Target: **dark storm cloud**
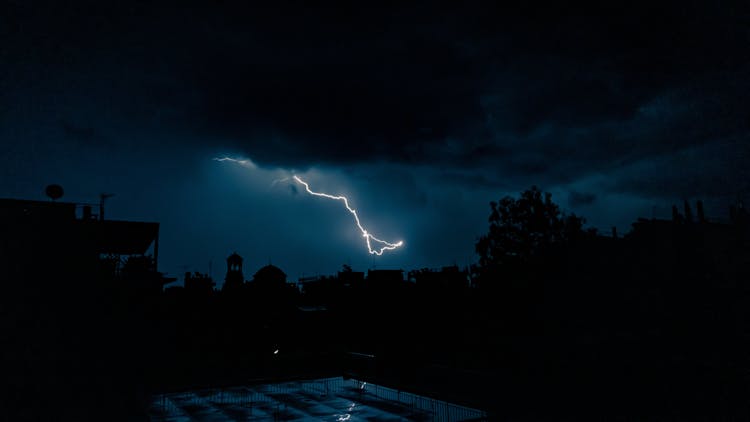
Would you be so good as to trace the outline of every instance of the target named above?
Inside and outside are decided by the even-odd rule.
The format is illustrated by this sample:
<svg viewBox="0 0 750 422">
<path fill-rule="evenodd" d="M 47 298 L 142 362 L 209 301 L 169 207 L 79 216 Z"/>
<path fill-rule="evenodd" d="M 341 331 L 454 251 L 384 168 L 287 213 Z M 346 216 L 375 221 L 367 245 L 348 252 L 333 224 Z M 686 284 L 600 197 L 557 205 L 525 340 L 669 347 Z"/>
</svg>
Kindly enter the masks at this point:
<svg viewBox="0 0 750 422">
<path fill-rule="evenodd" d="M 521 185 L 569 183 L 592 172 L 603 171 L 679 151 L 747 131 L 745 115 L 748 87 L 742 75 L 747 72 L 746 32 L 735 17 L 734 5 L 674 5 L 627 4 L 593 18 L 587 8 L 534 12 L 483 5 L 453 10 L 416 7 L 409 10 L 381 8 L 375 11 L 314 11 L 312 17 L 283 19 L 284 25 L 260 26 L 258 17 L 243 30 L 238 27 L 219 33 L 219 47 L 185 77 L 204 94 L 192 118 L 197 133 L 223 135 L 262 164 L 290 165 L 355 163 L 378 160 L 466 169 L 475 180 Z M 279 10 L 264 10 L 278 23 Z M 639 174 L 622 174 L 624 185 Z M 226 44 L 227 34 L 238 38 Z"/>
<path fill-rule="evenodd" d="M 261 166 L 305 168 L 316 165 L 340 166 L 381 161 L 423 166 L 441 166 L 446 179 L 469 186 L 522 188 L 531 185 L 565 185 L 593 174 L 617 173 L 607 188 L 650 195 L 694 185 L 672 175 L 653 185 L 640 169 L 650 162 L 664 163 L 659 172 L 675 174 L 681 152 L 747 136 L 749 87 L 748 29 L 743 23 L 749 9 L 745 3 L 621 2 L 598 6 L 570 3 L 501 6 L 492 1 L 439 7 L 431 3 L 313 6 L 295 2 L 254 3 L 230 2 L 210 7 L 184 2 L 178 7 L 134 1 L 113 6 L 92 1 L 69 4 L 15 2 L 3 14 L 1 58 L 9 65 L 0 70 L 1 95 L 39 96 L 50 110 L 72 110 L 53 117 L 69 125 L 63 132 L 73 142 L 95 142 L 114 132 L 138 139 L 138 133 L 159 130 L 169 132 L 185 146 L 215 147 L 248 155 Z M 733 183 L 738 177 L 726 168 L 706 165 L 693 172 L 712 171 Z M 30 114 L 40 102 L 31 97 Z"/>
<path fill-rule="evenodd" d="M 750 195 L 750 174 L 747 169 L 747 163 L 750 158 L 750 138 L 746 135 L 716 141 L 709 144 L 695 146 L 671 153 L 652 157 L 633 164 L 620 170 L 623 174 L 613 179 L 612 190 L 622 192 L 635 193 L 648 198 L 662 198 L 683 199 L 694 198 L 703 199 L 712 197 L 722 201 L 722 208 L 733 201 Z"/>
<path fill-rule="evenodd" d="M 596 195 L 592 193 L 579 192 L 575 191 L 570 191 L 568 198 L 568 202 L 569 206 L 573 207 L 577 207 L 581 205 L 588 205 L 593 203 L 596 199 Z"/>
<path fill-rule="evenodd" d="M 15 61 L 54 64 L 59 70 L 108 80 L 86 85 L 94 97 L 112 96 L 135 125 L 165 124 L 194 135 L 185 140 L 224 139 L 265 165 L 363 162 L 379 159 L 408 163 L 443 163 L 471 167 L 501 160 L 516 174 L 543 175 L 553 171 L 561 155 L 585 168 L 608 156 L 622 156 L 630 148 L 649 154 L 682 147 L 682 143 L 709 140 L 717 129 L 734 130 L 739 123 L 712 120 L 717 116 L 735 120 L 737 111 L 696 109 L 695 116 L 661 114 L 659 121 L 643 127 L 644 136 L 628 138 L 621 133 L 654 99 L 671 95 L 669 107 L 688 107 L 692 104 L 747 98 L 748 86 L 707 87 L 704 82 L 719 79 L 737 80 L 747 64 L 747 31 L 741 24 L 742 9 L 735 4 L 621 3 L 598 9 L 588 5 L 498 6 L 489 1 L 439 9 L 428 2 L 396 6 L 314 8 L 296 3 L 265 4 L 229 3 L 208 9 L 187 4 L 181 9 L 135 2 L 113 8 L 94 2 L 77 2 L 75 6 L 50 3 L 46 14 L 19 1 L 8 15 L 7 36 L 17 42 L 2 53 Z"/>
<path fill-rule="evenodd" d="M 102 136 L 95 131 L 92 127 L 86 127 L 78 126 L 64 121 L 60 124 L 65 137 L 81 144 L 86 145 L 94 145 L 99 143 L 103 140 Z"/>
</svg>

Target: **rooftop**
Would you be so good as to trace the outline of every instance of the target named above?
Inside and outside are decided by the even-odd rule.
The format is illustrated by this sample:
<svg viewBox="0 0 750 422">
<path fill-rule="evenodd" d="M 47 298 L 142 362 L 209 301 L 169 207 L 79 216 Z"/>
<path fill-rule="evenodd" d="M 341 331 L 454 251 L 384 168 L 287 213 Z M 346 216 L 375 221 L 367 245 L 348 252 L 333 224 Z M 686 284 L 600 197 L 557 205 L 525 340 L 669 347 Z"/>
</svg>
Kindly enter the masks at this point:
<svg viewBox="0 0 750 422">
<path fill-rule="evenodd" d="M 449 420 L 453 421 L 486 420 L 486 412 L 357 380 L 335 377 L 321 379 L 235 387 L 166 394 L 154 396 L 150 412 L 151 420 L 176 422 L 181 421 L 290 420 L 318 420 L 341 421 L 403 420 L 416 421 Z"/>
</svg>

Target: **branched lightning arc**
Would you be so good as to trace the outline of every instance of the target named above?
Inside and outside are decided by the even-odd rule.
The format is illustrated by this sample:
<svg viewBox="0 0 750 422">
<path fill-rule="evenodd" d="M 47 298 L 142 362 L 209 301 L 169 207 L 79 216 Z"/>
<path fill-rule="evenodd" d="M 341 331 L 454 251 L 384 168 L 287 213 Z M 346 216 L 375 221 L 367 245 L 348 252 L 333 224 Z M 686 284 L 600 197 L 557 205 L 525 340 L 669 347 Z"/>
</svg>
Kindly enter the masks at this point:
<svg viewBox="0 0 750 422">
<path fill-rule="evenodd" d="M 332 195 L 324 193 L 316 192 L 310 189 L 309 184 L 296 175 L 293 175 L 293 180 L 305 187 L 307 193 L 314 196 L 335 200 L 342 201 L 346 208 L 353 216 L 357 227 L 365 238 L 367 247 L 370 254 L 381 256 L 386 251 L 395 250 L 403 245 L 403 241 L 399 241 L 395 243 L 391 243 L 380 239 L 369 233 L 362 225 L 356 210 L 350 206 L 347 197 L 340 195 Z M 255 168 L 255 165 L 249 160 L 240 160 L 228 157 L 222 158 L 214 158 L 214 160 L 222 162 L 225 161 L 231 161 L 250 168 Z M 373 248 L 373 242 L 380 245 L 378 250 Z M 287 179 L 274 180 L 273 184 L 287 180 Z"/>
<path fill-rule="evenodd" d="M 292 179 L 304 186 L 306 191 L 310 194 L 315 196 L 342 201 L 347 209 L 353 216 L 357 226 L 366 240 L 367 247 L 369 253 L 380 256 L 387 250 L 393 250 L 403 245 L 403 240 L 396 243 L 391 243 L 377 238 L 368 232 L 362 225 L 358 216 L 357 211 L 350 206 L 348 200 L 345 196 L 336 196 L 312 191 L 307 182 L 304 181 L 295 174 Z M 381 245 L 380 249 L 373 249 L 372 244 L 373 241 Z"/>
</svg>

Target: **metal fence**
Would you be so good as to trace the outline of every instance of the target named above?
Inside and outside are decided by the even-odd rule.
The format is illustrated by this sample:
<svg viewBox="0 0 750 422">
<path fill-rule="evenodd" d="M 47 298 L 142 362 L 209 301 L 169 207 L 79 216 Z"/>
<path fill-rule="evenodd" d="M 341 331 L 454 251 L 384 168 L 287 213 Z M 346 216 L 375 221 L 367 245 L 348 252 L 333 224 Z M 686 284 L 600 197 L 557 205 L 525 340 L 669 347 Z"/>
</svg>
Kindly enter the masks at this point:
<svg viewBox="0 0 750 422">
<path fill-rule="evenodd" d="M 451 403 L 444 401 L 399 390 L 374 384 L 370 384 L 356 379 L 349 380 L 354 383 L 354 387 L 362 391 L 366 394 L 372 395 L 380 399 L 399 403 L 412 409 L 426 412 L 432 415 L 434 421 L 452 421 L 483 420 L 487 419 L 487 413 L 481 410 Z"/>
</svg>

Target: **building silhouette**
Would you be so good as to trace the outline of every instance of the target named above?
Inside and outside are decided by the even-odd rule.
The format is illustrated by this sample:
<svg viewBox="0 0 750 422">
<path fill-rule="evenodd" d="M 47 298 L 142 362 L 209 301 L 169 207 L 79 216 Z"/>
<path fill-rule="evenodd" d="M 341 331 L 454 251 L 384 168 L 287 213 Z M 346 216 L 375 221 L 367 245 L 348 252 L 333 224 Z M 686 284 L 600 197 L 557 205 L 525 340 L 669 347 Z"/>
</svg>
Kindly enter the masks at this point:
<svg viewBox="0 0 750 422">
<path fill-rule="evenodd" d="M 189 292 L 200 295 L 207 295 L 213 292 L 213 290 L 216 284 L 208 274 L 202 274 L 197 272 L 191 273 L 186 271 L 184 278 L 184 289 Z"/>
<path fill-rule="evenodd" d="M 244 277 L 242 269 L 243 263 L 243 258 L 235 252 L 227 258 L 227 271 L 223 287 L 222 286 L 223 291 L 230 291 L 240 289 L 244 284 Z"/>
<path fill-rule="evenodd" d="M 262 287 L 283 287 L 286 283 L 286 274 L 279 268 L 270 264 L 259 269 L 253 276 L 253 282 L 255 286 Z"/>
<path fill-rule="evenodd" d="M 404 280 L 404 271 L 400 269 L 396 270 L 372 269 L 368 270 L 367 277 L 367 281 L 369 284 L 383 286 L 381 287 L 396 285 L 401 284 Z"/>
<path fill-rule="evenodd" d="M 3 241 L 0 245 L 0 262 L 6 270 L 11 279 L 33 278 L 39 280 L 60 277 L 72 277 L 127 281 L 129 286 L 161 292 L 162 286 L 175 280 L 158 272 L 159 235 L 159 223 L 109 220 L 103 220 L 100 215 L 93 215 L 89 205 L 69 202 L 0 199 L 0 228 L 3 234 Z"/>
<path fill-rule="evenodd" d="M 49 189 L 51 201 L 0 199 L 0 265 L 2 269 L 3 293 L 0 297 L 0 308 L 8 318 L 0 318 L 0 332 L 5 333 L 3 343 L 4 362 L 13 362 L 3 369 L 2 397 L 9 399 L 0 404 L 4 420 L 86 420 L 86 412 L 94 408 L 120 415 L 132 411 L 132 400 L 137 400 L 139 380 L 144 380 L 143 369 L 156 362 L 146 351 L 154 345 L 152 332 L 164 284 L 174 281 L 158 271 L 159 223 L 105 220 L 100 212 L 94 215 L 91 205 L 57 201 L 62 196 L 62 189 Z"/>
</svg>

